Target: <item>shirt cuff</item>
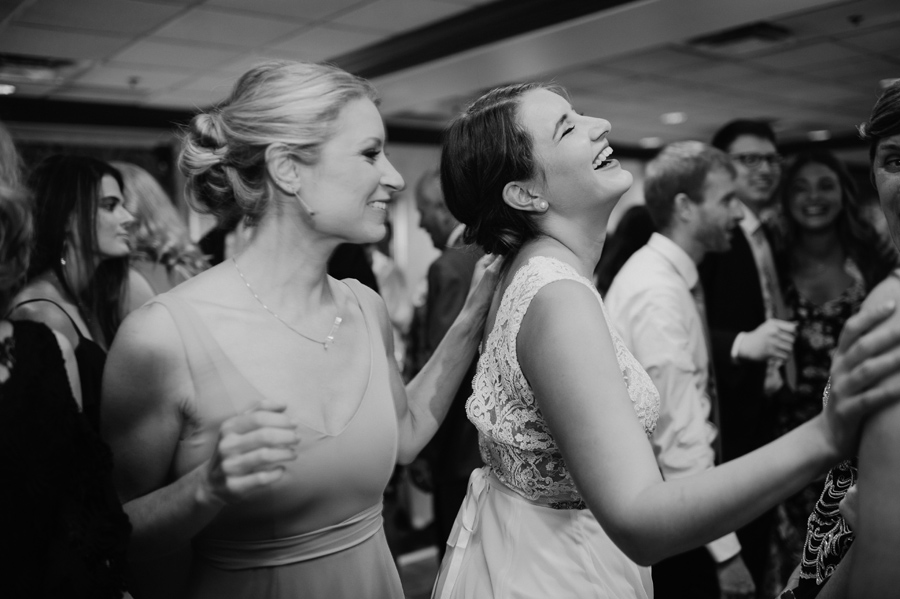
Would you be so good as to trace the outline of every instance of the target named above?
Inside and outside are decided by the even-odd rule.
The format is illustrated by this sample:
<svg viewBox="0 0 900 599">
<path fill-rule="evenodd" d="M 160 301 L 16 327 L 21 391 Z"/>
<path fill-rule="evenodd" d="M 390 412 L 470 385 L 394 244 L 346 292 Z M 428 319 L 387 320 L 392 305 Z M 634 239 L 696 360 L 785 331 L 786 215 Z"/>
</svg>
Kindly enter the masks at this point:
<svg viewBox="0 0 900 599">
<path fill-rule="evenodd" d="M 741 545 L 735 533 L 728 534 L 705 545 L 707 549 L 716 563 L 720 564 L 736 556 L 741 550 Z"/>
<path fill-rule="evenodd" d="M 733 362 L 739 361 L 740 356 L 739 352 L 740 348 L 743 338 L 746 334 L 745 332 L 739 332 L 736 336 L 731 349 L 731 358 Z"/>
</svg>

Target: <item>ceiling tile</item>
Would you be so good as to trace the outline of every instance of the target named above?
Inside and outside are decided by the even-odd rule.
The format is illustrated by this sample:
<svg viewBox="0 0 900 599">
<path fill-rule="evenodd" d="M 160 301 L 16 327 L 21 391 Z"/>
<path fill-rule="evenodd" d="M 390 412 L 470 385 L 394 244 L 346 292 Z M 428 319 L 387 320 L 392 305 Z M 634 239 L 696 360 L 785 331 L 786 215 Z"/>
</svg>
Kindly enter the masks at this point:
<svg viewBox="0 0 900 599">
<path fill-rule="evenodd" d="M 31 4 L 15 19 L 16 23 L 23 23 L 50 26 L 85 29 L 96 31 L 131 34 L 148 32 L 184 9 L 174 5 L 150 4 L 145 2 L 130 0 L 94 0 L 86 1 L 64 0 L 39 0 Z"/>
<path fill-rule="evenodd" d="M 841 39 L 842 43 L 874 53 L 885 54 L 893 54 L 895 58 L 898 50 L 900 52 L 900 37 L 896 27 L 872 31 L 860 34 L 850 35 Z"/>
<path fill-rule="evenodd" d="M 131 67 L 102 65 L 93 67 L 74 80 L 78 84 L 140 90 L 145 91 L 162 89 L 170 87 L 184 80 L 190 76 L 185 72 L 156 70 L 140 66 Z"/>
<path fill-rule="evenodd" d="M 0 38 L 0 52 L 75 60 L 92 59 L 102 59 L 118 51 L 129 42 L 130 38 L 118 36 L 70 32 L 51 30 L 29 26 L 10 25 L 3 29 Z"/>
<path fill-rule="evenodd" d="M 668 47 L 653 50 L 651 51 L 605 61 L 604 65 L 621 70 L 642 74 L 650 74 L 670 72 L 685 69 L 695 69 L 715 64 L 717 62 L 705 56 Z"/>
<path fill-rule="evenodd" d="M 206 6 L 212 6 L 253 11 L 262 15 L 277 15 L 310 20 L 319 20 L 343 11 L 352 6 L 360 4 L 360 0 L 255 0 L 251 3 L 246 0 L 207 0 Z"/>
<path fill-rule="evenodd" d="M 766 56 L 753 59 L 750 63 L 780 70 L 793 70 L 821 64 L 854 58 L 860 56 L 860 52 L 844 46 L 829 42 L 822 42 L 796 47 Z"/>
<path fill-rule="evenodd" d="M 776 22 L 794 32 L 798 39 L 804 39 L 813 36 L 834 36 L 891 22 L 897 20 L 897 0 L 845 0 L 823 9 L 807 11 L 796 15 L 779 20 Z M 855 17 L 861 18 L 858 22 Z"/>
<path fill-rule="evenodd" d="M 302 32 L 269 48 L 290 54 L 295 59 L 315 62 L 329 59 L 373 43 L 382 38 L 377 34 L 339 29 L 326 26 L 321 26 Z"/>
<path fill-rule="evenodd" d="M 463 6 L 427 0 L 377 0 L 377 1 L 347 12 L 334 19 L 334 23 L 374 29 L 394 33 L 409 29 L 414 29 L 430 23 L 438 21 L 465 10 Z"/>
<path fill-rule="evenodd" d="M 260 46 L 277 39 L 301 27 L 304 22 L 268 17 L 258 17 L 200 7 L 191 10 L 168 23 L 154 33 L 155 37 L 252 47 Z"/>
<path fill-rule="evenodd" d="M 175 91 L 191 91 L 208 92 L 218 97 L 224 97 L 229 95 L 237 80 L 238 76 L 226 74 L 209 74 L 197 77 L 180 85 Z"/>
<path fill-rule="evenodd" d="M 757 69 L 737 63 L 725 63 L 716 61 L 712 66 L 692 70 L 674 71 L 665 74 L 668 77 L 683 82 L 687 85 L 692 85 L 697 83 L 719 85 L 731 82 L 758 78 L 762 73 Z"/>
<path fill-rule="evenodd" d="M 270 54 L 254 54 L 246 55 L 234 61 L 226 63 L 217 67 L 217 71 L 233 75 L 240 75 L 246 72 L 256 65 L 274 60 L 282 60 L 284 57 L 275 52 Z"/>
<path fill-rule="evenodd" d="M 198 69 L 209 68 L 236 58 L 238 52 L 205 46 L 181 44 L 172 41 L 149 38 L 136 43 L 114 57 L 116 61 L 167 67 Z"/>
</svg>

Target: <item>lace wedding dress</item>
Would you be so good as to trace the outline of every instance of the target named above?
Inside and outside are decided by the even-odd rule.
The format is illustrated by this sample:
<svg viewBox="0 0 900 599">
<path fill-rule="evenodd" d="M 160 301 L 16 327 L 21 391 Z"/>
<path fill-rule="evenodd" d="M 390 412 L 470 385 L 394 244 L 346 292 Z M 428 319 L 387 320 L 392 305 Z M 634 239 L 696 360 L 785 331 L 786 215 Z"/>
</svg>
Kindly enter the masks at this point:
<svg viewBox="0 0 900 599">
<path fill-rule="evenodd" d="M 516 337 L 530 302 L 542 287 L 558 280 L 574 280 L 591 288 L 608 323 L 602 300 L 593 285 L 570 266 L 553 258 L 536 256 L 519 269 L 502 297 L 494 325 L 482 351 L 467 408 L 468 417 L 478 429 L 482 457 L 486 465 L 472 474 L 467 495 L 456 520 L 432 598 L 615 598 L 652 598 L 650 571 L 633 563 L 610 540 L 586 506 L 570 474 L 519 365 L 516 348 Z M 649 437 L 655 427 L 660 399 L 649 377 L 611 328 L 617 359 L 638 419 Z"/>
</svg>

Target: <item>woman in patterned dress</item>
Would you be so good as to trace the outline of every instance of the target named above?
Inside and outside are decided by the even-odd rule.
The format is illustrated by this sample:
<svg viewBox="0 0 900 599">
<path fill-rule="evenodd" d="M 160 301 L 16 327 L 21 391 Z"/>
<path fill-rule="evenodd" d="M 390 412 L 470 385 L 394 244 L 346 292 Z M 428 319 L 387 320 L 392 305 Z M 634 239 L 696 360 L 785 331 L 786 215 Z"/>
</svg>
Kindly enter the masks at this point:
<svg viewBox="0 0 900 599">
<path fill-rule="evenodd" d="M 589 280 L 599 257 L 609 213 L 633 180 L 610 156 L 608 121 L 575 113 L 559 87 L 523 83 L 493 90 L 478 100 L 452 123 L 445 137 L 441 169 L 446 200 L 455 217 L 467 226 L 466 240 L 477 242 L 487 252 L 507 255 L 499 290 L 488 314 L 485 340 L 467 412 L 478 428 L 485 467 L 474 472 L 450 539 L 433 596 L 438 597 L 573 597 L 652 597 L 649 564 L 722 536 L 777 503 L 852 450 L 859 421 L 873 401 L 884 402 L 890 391 L 864 392 L 892 368 L 900 351 L 880 363 L 869 360 L 866 371 L 856 369 L 867 346 L 853 343 L 891 310 L 871 311 L 851 319 L 833 368 L 836 401 L 822 414 L 781 439 L 745 457 L 693 477 L 663 482 L 647 437 L 655 426 L 659 398 L 649 378 L 609 326 L 601 301 Z M 897 339 L 897 331 L 876 330 L 864 336 L 881 348 Z"/>
<path fill-rule="evenodd" d="M 784 250 L 778 257 L 784 277 L 785 298 L 797 324 L 794 356 L 797 369 L 796 387 L 793 394 L 785 394 L 775 407 L 777 434 L 782 435 L 817 415 L 822 410 L 822 396 L 828 379 L 832 356 L 837 346 L 840 332 L 848 318 L 857 312 L 866 296 L 897 265 L 896 252 L 887 239 L 882 238 L 865 215 L 854 183 L 843 164 L 832 154 L 825 151 L 816 151 L 798 155 L 786 170 L 781 200 L 786 232 Z M 802 555 L 807 519 L 821 493 L 823 480 L 816 480 L 780 505 L 776 515 L 779 521 L 773 541 L 775 561 L 774 579 L 783 584 Z"/>
</svg>

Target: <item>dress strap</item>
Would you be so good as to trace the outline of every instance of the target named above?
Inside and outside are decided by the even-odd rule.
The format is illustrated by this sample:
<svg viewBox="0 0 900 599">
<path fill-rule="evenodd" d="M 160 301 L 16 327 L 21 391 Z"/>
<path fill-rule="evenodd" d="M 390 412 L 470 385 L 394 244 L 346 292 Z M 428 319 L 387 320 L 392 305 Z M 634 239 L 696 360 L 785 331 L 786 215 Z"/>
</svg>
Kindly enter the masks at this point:
<svg viewBox="0 0 900 599">
<path fill-rule="evenodd" d="M 7 314 L 7 317 L 12 314 L 15 310 L 24 305 L 37 302 L 47 302 L 57 307 L 69 320 L 79 337 L 79 341 L 88 337 L 85 335 L 72 317 L 60 304 L 53 300 L 46 298 L 36 298 L 23 301 L 17 304 L 10 309 Z"/>
<path fill-rule="evenodd" d="M 197 401 L 201 401 L 205 398 L 218 402 L 225 398 L 230 401 L 233 412 L 237 413 L 251 409 L 263 400 L 262 394 L 240 373 L 204 324 L 199 314 L 189 303 L 179 296 L 169 293 L 164 293 L 154 297 L 149 303 L 159 303 L 165 307 L 175 323 L 183 343 L 188 364 L 196 390 L 203 393 L 202 397 L 196 397 Z"/>
</svg>

